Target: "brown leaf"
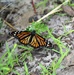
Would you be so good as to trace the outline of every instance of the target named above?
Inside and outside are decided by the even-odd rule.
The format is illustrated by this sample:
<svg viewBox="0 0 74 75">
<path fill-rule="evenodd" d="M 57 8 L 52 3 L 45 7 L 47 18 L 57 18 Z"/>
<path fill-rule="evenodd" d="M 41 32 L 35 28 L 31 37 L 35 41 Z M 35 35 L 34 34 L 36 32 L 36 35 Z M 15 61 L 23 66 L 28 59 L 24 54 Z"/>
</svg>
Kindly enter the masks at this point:
<svg viewBox="0 0 74 75">
<path fill-rule="evenodd" d="M 68 14 L 70 16 L 74 16 L 74 12 L 73 8 L 67 5 L 63 5 L 62 7 L 64 12 Z"/>
</svg>

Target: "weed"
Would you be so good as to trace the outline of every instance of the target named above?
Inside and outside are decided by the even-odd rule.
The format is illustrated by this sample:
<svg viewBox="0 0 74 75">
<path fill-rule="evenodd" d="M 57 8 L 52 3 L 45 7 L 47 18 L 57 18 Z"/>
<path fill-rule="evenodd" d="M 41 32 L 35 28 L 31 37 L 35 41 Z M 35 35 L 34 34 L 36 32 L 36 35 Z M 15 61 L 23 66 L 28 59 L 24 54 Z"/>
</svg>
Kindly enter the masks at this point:
<svg viewBox="0 0 74 75">
<path fill-rule="evenodd" d="M 33 49 L 33 48 L 29 46 L 30 47 L 18 45 L 18 48 L 24 49 L 24 52 L 21 54 L 19 60 L 20 58 L 21 62 L 24 62 L 28 57 L 29 55 L 31 60 L 32 60 L 32 56 L 31 52 Z"/>
<path fill-rule="evenodd" d="M 51 65 L 47 68 L 45 66 L 41 65 L 40 65 L 42 69 L 41 75 L 56 75 L 56 70 L 59 68 L 62 61 L 69 52 L 69 49 L 65 46 L 64 45 L 60 40 L 61 39 L 56 39 L 52 34 L 47 25 L 40 23 L 33 23 L 33 25 L 26 29 L 31 30 L 32 30 L 32 29 L 37 31 L 37 33 L 41 34 L 39 33 L 47 31 L 48 33 L 48 37 L 52 38 L 54 42 L 58 45 L 59 49 L 59 51 L 53 49 L 54 51 L 59 53 L 60 55 L 59 59 L 54 58 L 56 59 L 54 60 L 53 60 Z M 15 71 L 13 67 L 14 67 L 17 62 L 18 65 L 19 63 L 18 64 L 19 59 L 17 56 L 17 53 L 15 56 L 15 52 L 14 52 L 16 48 L 17 47 L 25 50 L 25 52 L 20 55 L 20 60 L 23 62 L 25 62 L 25 61 L 28 56 L 32 57 L 31 51 L 34 49 L 32 47 L 28 47 L 14 44 L 14 47 L 10 50 L 7 44 L 6 45 L 7 52 L 0 58 L 0 74 L 2 75 L 3 74 L 7 74 L 11 72 L 15 72 L 14 73 L 19 75 L 19 74 L 16 70 Z M 29 75 L 28 67 L 27 67 L 26 63 L 24 63 L 24 68 L 25 72 L 23 72 L 27 75 Z M 69 34 L 74 31 L 73 29 L 72 31 L 68 32 L 67 31 L 65 35 Z M 63 50 L 63 49 L 65 49 L 64 53 Z"/>
<path fill-rule="evenodd" d="M 27 64 L 25 62 L 24 65 L 25 75 L 30 75 L 28 69 Z"/>
<path fill-rule="evenodd" d="M 60 66 L 60 65 L 63 60 L 68 54 L 70 50 L 68 50 L 70 49 L 65 46 L 64 45 L 61 41 L 55 38 L 54 37 L 50 32 L 49 28 L 48 30 L 47 28 L 49 36 L 51 36 L 51 37 L 58 46 L 59 48 L 59 52 L 55 50 L 54 51 L 59 53 L 60 55 L 59 59 L 54 58 L 56 59 L 54 59 L 49 67 L 50 68 L 47 68 L 42 65 L 40 65 L 42 69 L 41 74 L 42 75 L 56 75 L 56 71 Z M 63 49 L 65 49 L 64 53 L 63 50 Z"/>
<path fill-rule="evenodd" d="M 15 64 L 19 62 L 18 61 L 17 55 L 14 55 L 15 47 L 16 49 L 17 45 L 15 43 L 13 49 L 10 50 L 6 42 L 6 48 L 7 52 L 6 53 L 5 52 L 3 56 L 2 54 L 2 57 L 0 59 L 0 75 L 5 75 L 11 72 L 12 71 Z"/>
<path fill-rule="evenodd" d="M 12 72 L 18 75 L 20 75 L 14 68 L 14 67 L 17 63 L 19 66 L 19 60 L 21 60 L 23 63 L 24 61 L 24 72 L 25 70 L 24 74 L 26 75 L 30 75 L 29 72 L 27 64 L 26 65 L 25 61 L 28 56 L 32 57 L 31 51 L 34 49 L 32 47 L 28 47 L 15 44 L 14 45 L 12 49 L 8 49 L 10 48 L 8 46 L 6 42 L 6 50 L 7 50 L 2 56 L 0 59 L 0 75 L 7 75 Z M 54 49 L 52 50 L 60 54 L 60 56 L 57 60 L 56 57 L 52 62 L 50 66 L 46 67 L 40 64 L 41 69 L 42 67 L 41 75 L 56 75 L 56 70 L 60 67 L 62 60 L 66 57 L 70 50 L 65 46 L 64 45 L 61 41 L 61 37 L 64 36 L 66 36 L 71 33 L 74 32 L 74 30 L 70 30 L 69 32 L 65 32 L 65 34 L 64 34 L 57 39 L 52 35 L 52 31 L 49 30 L 48 26 L 44 24 L 41 22 L 34 22 L 36 23 L 32 23 L 32 25 L 25 30 L 27 30 L 31 31 L 32 30 L 37 30 L 35 31 L 39 34 L 43 32 L 46 32 L 47 30 L 48 36 L 47 37 L 51 38 L 54 42 L 55 43 L 58 45 L 59 49 L 59 51 L 58 51 Z M 20 55 L 20 59 L 18 57 L 18 56 L 19 55 L 15 54 L 15 50 L 17 47 L 25 50 L 25 52 Z M 63 5 L 61 5 L 59 6 L 50 13 L 46 15 L 42 18 L 38 21 L 40 21 L 45 18 L 51 14 L 56 11 L 58 11 L 58 9 Z M 47 1 L 49 0 L 44 0 L 45 2 L 44 3 L 46 3 L 46 1 Z M 67 0 L 66 0 L 67 2 L 69 1 Z M 62 50 L 65 49 L 65 51 Z"/>
</svg>

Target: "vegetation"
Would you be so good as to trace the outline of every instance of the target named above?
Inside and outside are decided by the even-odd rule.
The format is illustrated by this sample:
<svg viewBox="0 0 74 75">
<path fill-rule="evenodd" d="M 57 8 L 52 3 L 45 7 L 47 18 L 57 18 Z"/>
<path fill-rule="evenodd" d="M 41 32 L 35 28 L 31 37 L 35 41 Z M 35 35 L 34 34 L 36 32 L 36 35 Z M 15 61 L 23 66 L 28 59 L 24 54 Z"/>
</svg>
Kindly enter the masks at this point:
<svg viewBox="0 0 74 75">
<path fill-rule="evenodd" d="M 18 75 L 21 75 L 15 70 L 15 66 L 21 66 L 19 61 L 21 60 L 21 62 L 22 62 L 24 67 L 24 71 L 23 74 L 27 75 L 31 75 L 29 73 L 28 65 L 27 67 L 26 59 L 28 58 L 29 55 L 30 57 L 30 59 L 33 60 L 32 56 L 31 51 L 33 51 L 33 48 L 29 46 L 24 46 L 16 44 L 13 44 L 15 45 L 11 48 L 13 49 L 10 49 L 6 41 L 6 52 L 1 56 L 0 61 L 0 75 L 7 75 L 12 72 Z M 33 22 L 32 25 L 25 29 L 30 31 L 34 30 L 37 32 L 35 33 L 41 34 L 42 32 L 46 32 L 46 30 L 48 34 L 47 35 L 48 38 L 51 38 L 58 47 L 59 49 L 59 51 L 54 49 L 52 49 L 53 51 L 59 53 L 59 55 L 60 55 L 58 59 L 55 58 L 52 62 L 50 66 L 47 67 L 43 66 L 40 62 L 39 66 L 41 67 L 41 75 L 56 75 L 56 72 L 57 70 L 60 66 L 62 61 L 68 54 L 70 50 L 70 49 L 63 44 L 61 40 L 61 37 L 64 37 L 72 33 L 73 31 L 74 33 L 74 30 L 69 30 L 71 31 L 67 32 L 64 25 L 64 34 L 57 38 L 54 37 L 52 33 L 54 31 L 52 29 L 50 30 L 47 25 L 42 22 Z M 20 54 L 20 55 L 16 53 L 16 49 L 19 48 L 20 48 L 24 50 L 24 52 Z M 0 20 L 0 30 L 2 26 L 2 23 Z M 47 1 L 49 0 L 45 0 L 43 1 Z M 65 51 L 63 51 L 64 48 Z M 43 19 L 39 20 L 40 21 Z"/>
<path fill-rule="evenodd" d="M 1 59 L 0 57 L 0 74 L 3 75 L 4 74 L 5 75 L 11 72 L 13 72 L 17 74 L 18 75 L 20 75 L 18 73 L 14 68 L 16 65 L 17 63 L 20 67 L 19 60 L 20 58 L 21 62 L 23 62 L 25 72 L 23 72 L 27 74 L 25 75 L 29 75 L 28 70 L 27 63 L 26 65 L 25 61 L 29 55 L 33 61 L 31 51 L 34 49 L 32 47 L 28 47 L 20 45 L 14 44 L 13 48 L 11 49 L 10 50 L 8 46 L 6 42 L 6 50 L 8 50 L 3 54 L 5 55 L 2 55 Z M 48 67 L 47 68 L 40 64 L 41 68 L 42 68 L 41 75 L 50 75 L 48 74 L 52 75 L 56 75 L 56 70 L 59 68 L 62 61 L 69 52 L 70 50 L 65 46 L 64 45 L 61 41 L 61 39 L 60 38 L 56 39 L 52 34 L 46 25 L 45 25 L 41 23 L 33 23 L 33 26 L 32 24 L 30 28 L 29 26 L 29 30 L 32 30 L 32 28 L 38 32 L 36 33 L 40 33 L 43 32 L 48 31 L 48 37 L 51 37 L 58 46 L 59 47 L 59 51 L 53 49 L 53 51 L 55 51 L 59 53 L 60 55 L 59 59 L 57 59 L 55 58 L 50 66 Z M 19 55 L 15 53 L 16 51 L 17 46 L 19 48 L 25 49 L 23 50 L 27 50 L 25 52 L 20 55 L 20 57 L 17 56 Z M 73 32 L 74 32 L 74 30 L 72 30 L 70 31 L 65 33 L 64 36 L 65 34 L 69 34 Z M 41 28 L 43 29 L 38 30 L 41 25 Z M 65 49 L 65 52 L 63 52 L 63 49 Z"/>
<path fill-rule="evenodd" d="M 36 5 L 36 8 L 41 7 L 39 6 L 45 7 L 48 2 L 48 0 L 44 0 L 40 2 Z"/>
</svg>

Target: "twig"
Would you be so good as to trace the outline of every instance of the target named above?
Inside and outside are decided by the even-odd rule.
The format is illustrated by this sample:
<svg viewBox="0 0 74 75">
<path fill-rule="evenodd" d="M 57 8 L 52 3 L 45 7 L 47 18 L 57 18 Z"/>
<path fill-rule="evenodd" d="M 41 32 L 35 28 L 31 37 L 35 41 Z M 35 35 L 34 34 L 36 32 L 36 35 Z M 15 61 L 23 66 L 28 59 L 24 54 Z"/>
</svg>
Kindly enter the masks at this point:
<svg viewBox="0 0 74 75">
<path fill-rule="evenodd" d="M 10 4 L 3 6 L 0 11 L 1 12 L 4 10 L 2 9 L 6 9 L 9 5 L 13 4 L 11 2 Z"/>
<path fill-rule="evenodd" d="M 14 39 L 14 37 L 10 37 L 7 41 L 8 42 Z"/>
<path fill-rule="evenodd" d="M 37 14 L 35 6 L 34 1 L 32 0 L 31 3 L 35 14 Z"/>
<path fill-rule="evenodd" d="M 60 5 L 47 14 L 38 20 L 37 22 L 39 22 L 44 19 L 50 15 L 55 13 L 59 11 L 57 10 L 62 7 L 61 6 L 70 1 L 68 0 L 67 0 Z"/>
<path fill-rule="evenodd" d="M 9 23 L 5 20 L 4 19 L 4 23 L 5 23 L 14 30 L 19 31 L 15 28 Z"/>
</svg>

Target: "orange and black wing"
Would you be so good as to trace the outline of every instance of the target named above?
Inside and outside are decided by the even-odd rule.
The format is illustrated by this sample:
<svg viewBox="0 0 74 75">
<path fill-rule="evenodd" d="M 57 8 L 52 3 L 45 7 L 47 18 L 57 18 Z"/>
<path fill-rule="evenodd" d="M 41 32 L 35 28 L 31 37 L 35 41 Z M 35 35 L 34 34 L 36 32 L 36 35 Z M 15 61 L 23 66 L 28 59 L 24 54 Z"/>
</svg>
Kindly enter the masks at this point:
<svg viewBox="0 0 74 75">
<path fill-rule="evenodd" d="M 33 36 L 32 40 L 29 44 L 34 47 L 36 48 L 42 46 L 46 46 L 47 44 L 47 43 L 44 38 L 37 34 L 34 35 L 36 36 Z"/>
<path fill-rule="evenodd" d="M 20 31 L 22 32 L 15 32 L 17 33 L 13 35 L 20 41 L 18 42 L 20 42 L 25 45 L 28 45 L 26 44 L 30 45 L 35 48 L 42 46 L 46 46 L 47 44 L 46 40 L 42 37 L 34 32 L 24 31 Z"/>
<path fill-rule="evenodd" d="M 31 37 L 31 33 L 27 31 L 22 31 L 18 33 L 17 32 L 16 36 L 19 41 L 20 42 L 25 45 L 29 44 L 29 41 Z"/>
<path fill-rule="evenodd" d="M 30 43 L 29 43 L 32 47 L 36 48 L 40 46 L 35 36 L 33 36 L 33 37 Z"/>
</svg>

